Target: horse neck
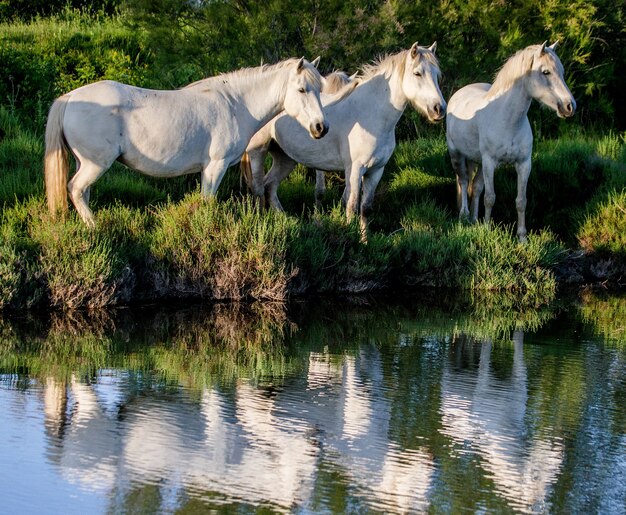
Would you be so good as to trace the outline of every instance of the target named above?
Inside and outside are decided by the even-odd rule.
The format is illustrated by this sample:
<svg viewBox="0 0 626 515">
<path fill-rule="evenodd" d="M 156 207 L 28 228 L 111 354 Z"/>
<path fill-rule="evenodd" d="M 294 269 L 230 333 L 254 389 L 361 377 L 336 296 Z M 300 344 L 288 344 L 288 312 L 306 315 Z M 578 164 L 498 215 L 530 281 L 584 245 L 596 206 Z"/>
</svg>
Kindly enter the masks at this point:
<svg viewBox="0 0 626 515">
<path fill-rule="evenodd" d="M 521 78 L 515 81 L 511 87 L 490 99 L 490 104 L 494 110 L 502 113 L 502 119 L 508 120 L 511 125 L 515 125 L 521 121 L 526 117 L 531 104 L 532 99 L 526 90 L 525 79 Z"/>
<path fill-rule="evenodd" d="M 388 78 L 382 74 L 376 75 L 360 86 L 354 93 L 358 93 L 361 87 L 364 99 L 368 104 L 368 110 L 376 113 L 377 118 L 382 124 L 385 129 L 391 130 L 396 126 L 406 107 L 408 100 L 402 91 L 401 78 L 399 78 L 397 73 L 392 73 Z M 371 96 L 376 96 L 373 102 Z"/>
<path fill-rule="evenodd" d="M 252 77 L 240 77 L 235 75 L 228 79 L 228 84 L 250 115 L 259 122 L 259 129 L 283 110 L 286 91 L 286 85 L 289 74 L 289 67 L 265 70 Z"/>
</svg>

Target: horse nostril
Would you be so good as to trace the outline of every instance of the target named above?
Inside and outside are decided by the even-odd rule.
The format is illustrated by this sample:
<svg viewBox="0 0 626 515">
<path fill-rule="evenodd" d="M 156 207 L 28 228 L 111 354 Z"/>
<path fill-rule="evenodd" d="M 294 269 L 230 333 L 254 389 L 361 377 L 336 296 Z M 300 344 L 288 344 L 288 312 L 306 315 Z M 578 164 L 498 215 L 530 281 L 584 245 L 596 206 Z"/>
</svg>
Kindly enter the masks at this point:
<svg viewBox="0 0 626 515">
<path fill-rule="evenodd" d="M 319 122 L 315 124 L 315 129 L 316 133 L 321 133 L 323 130 L 323 126 Z"/>
<path fill-rule="evenodd" d="M 566 105 L 566 109 L 568 113 L 572 113 L 573 111 L 573 107 L 572 103 L 567 103 Z"/>
<path fill-rule="evenodd" d="M 441 106 L 440 104 L 436 104 L 434 107 L 435 112 L 439 117 L 441 114 Z"/>
</svg>

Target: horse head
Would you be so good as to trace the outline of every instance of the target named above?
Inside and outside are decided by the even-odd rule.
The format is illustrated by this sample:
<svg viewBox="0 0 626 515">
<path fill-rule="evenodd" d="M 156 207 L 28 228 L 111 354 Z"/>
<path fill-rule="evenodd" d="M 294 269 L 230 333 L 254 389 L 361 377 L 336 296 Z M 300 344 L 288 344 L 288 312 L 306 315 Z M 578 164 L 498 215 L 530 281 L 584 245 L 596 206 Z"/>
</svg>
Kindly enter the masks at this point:
<svg viewBox="0 0 626 515">
<path fill-rule="evenodd" d="M 435 122 L 443 119 L 446 111 L 446 103 L 441 93 L 438 82 L 440 71 L 438 61 L 435 55 L 436 42 L 429 47 L 421 47 L 415 42 L 407 53 L 402 83 L 404 93 L 415 109 L 425 114 L 430 121 Z"/>
<path fill-rule="evenodd" d="M 320 100 L 320 91 L 322 87 L 323 80 L 316 67 L 318 59 L 311 63 L 301 57 L 291 66 L 287 82 L 284 103 L 284 109 L 287 114 L 297 120 L 304 128 L 308 129 L 311 136 L 316 139 L 322 138 L 328 131 L 328 125 L 325 119 Z"/>
<path fill-rule="evenodd" d="M 540 45 L 535 45 L 533 58 L 527 77 L 526 87 L 529 95 L 554 110 L 560 118 L 566 118 L 575 115 L 576 102 L 564 79 L 564 68 L 555 51 L 557 42 L 550 46 L 546 46 L 547 41 Z"/>
</svg>

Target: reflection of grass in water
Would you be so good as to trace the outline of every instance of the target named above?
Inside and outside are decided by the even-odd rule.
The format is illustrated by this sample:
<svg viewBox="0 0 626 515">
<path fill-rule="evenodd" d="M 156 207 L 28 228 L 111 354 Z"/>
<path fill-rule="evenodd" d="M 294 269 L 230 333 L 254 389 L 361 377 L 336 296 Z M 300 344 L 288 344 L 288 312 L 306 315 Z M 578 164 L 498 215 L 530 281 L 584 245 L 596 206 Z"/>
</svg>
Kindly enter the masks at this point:
<svg viewBox="0 0 626 515">
<path fill-rule="evenodd" d="M 615 345 L 621 347 L 626 348 L 626 295 L 604 295 L 600 293 L 585 292 L 582 297 L 582 302 L 579 307 L 580 314 L 583 321 L 591 326 L 596 334 L 605 340 L 606 344 Z"/>
<path fill-rule="evenodd" d="M 19 334 L 10 323 L 5 320 L 0 319 L 0 368 L 11 373 L 26 373 L 33 377 L 43 378 L 51 376 L 62 381 L 69 381 L 73 374 L 81 376 L 91 376 L 97 369 L 115 366 L 122 366 L 121 362 L 113 360 L 112 345 L 111 338 L 96 331 L 86 330 L 77 332 L 52 329 L 46 336 L 38 336 Z"/>
<path fill-rule="evenodd" d="M 514 296 L 507 295 L 493 295 L 488 297 L 477 297 L 449 311 L 436 309 L 432 306 L 423 306 L 416 314 L 415 318 L 402 324 L 402 330 L 417 336 L 455 336 L 461 334 L 467 335 L 479 340 L 494 339 L 509 340 L 515 330 L 530 332 L 536 331 L 555 316 L 553 309 L 549 305 L 538 308 L 517 306 Z"/>
<path fill-rule="evenodd" d="M 366 342 L 371 342 L 386 352 L 399 353 L 399 338 L 406 334 L 413 340 L 428 336 L 443 337 L 464 334 L 479 339 L 509 339 L 514 330 L 534 331 L 553 316 L 552 310 L 517 309 L 504 298 L 496 297 L 490 304 L 466 301 L 453 307 L 438 308 L 436 302 L 405 306 L 389 305 L 354 306 L 347 303 L 328 302 L 300 303 L 290 308 L 289 317 L 282 304 L 250 305 L 222 304 L 179 311 L 158 311 L 145 314 L 124 310 L 110 314 L 94 312 L 88 317 L 61 315 L 51 321 L 47 329 L 35 334 L 5 320 L 1 322 L 0 369 L 42 378 L 51 376 L 66 381 L 73 373 L 88 378 L 103 368 L 123 368 L 154 373 L 168 381 L 176 381 L 193 389 L 216 384 L 231 384 L 241 378 L 260 382 L 265 377 L 285 377 L 307 367 L 310 351 L 342 356 L 355 352 Z"/>
<path fill-rule="evenodd" d="M 283 344 L 285 332 L 291 329 L 282 305 L 250 306 L 231 305 L 214 305 L 208 310 L 190 313 L 155 313 L 137 328 L 135 318 L 123 321 L 123 314 L 116 319 L 95 311 L 91 316 L 64 315 L 52 321 L 48 333 L 34 335 L 22 332 L 6 320 L 0 320 L 0 369 L 13 373 L 21 373 L 40 378 L 52 377 L 66 382 L 74 375 L 90 377 L 102 368 L 124 368 L 155 373 L 167 380 L 174 380 L 194 388 L 225 382 L 232 382 L 241 377 L 259 381 L 263 376 L 283 376 L 294 366 L 284 355 Z"/>
</svg>

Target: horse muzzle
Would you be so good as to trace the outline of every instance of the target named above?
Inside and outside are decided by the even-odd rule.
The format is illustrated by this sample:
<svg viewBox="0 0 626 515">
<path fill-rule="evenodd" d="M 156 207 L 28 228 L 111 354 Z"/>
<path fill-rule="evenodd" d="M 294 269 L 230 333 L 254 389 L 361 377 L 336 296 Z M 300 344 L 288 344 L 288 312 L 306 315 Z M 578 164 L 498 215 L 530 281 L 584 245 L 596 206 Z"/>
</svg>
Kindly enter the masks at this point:
<svg viewBox="0 0 626 515">
<path fill-rule="evenodd" d="M 438 122 L 442 120 L 445 116 L 446 112 L 446 104 L 438 103 L 428 107 L 428 116 L 430 121 L 434 122 Z"/>
<path fill-rule="evenodd" d="M 557 107 L 557 113 L 559 117 L 566 118 L 572 117 L 575 113 L 576 109 L 576 102 L 572 97 L 572 100 L 565 103 L 558 102 Z"/>
<path fill-rule="evenodd" d="M 310 125 L 310 128 L 309 128 L 311 136 L 316 139 L 320 139 L 325 136 L 328 132 L 329 128 L 327 123 L 316 122 L 316 123 Z"/>
</svg>

